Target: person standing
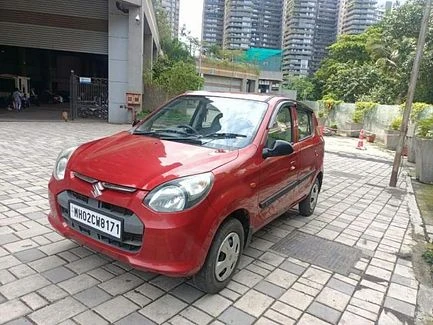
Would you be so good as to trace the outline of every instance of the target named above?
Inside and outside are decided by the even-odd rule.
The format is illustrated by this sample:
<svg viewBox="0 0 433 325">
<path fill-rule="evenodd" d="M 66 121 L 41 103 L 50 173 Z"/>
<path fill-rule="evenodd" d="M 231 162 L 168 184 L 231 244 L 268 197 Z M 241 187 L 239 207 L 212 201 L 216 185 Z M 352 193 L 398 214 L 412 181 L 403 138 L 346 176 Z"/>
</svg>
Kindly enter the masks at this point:
<svg viewBox="0 0 433 325">
<path fill-rule="evenodd" d="M 15 91 L 13 93 L 13 101 L 14 109 L 18 110 L 16 111 L 21 111 L 22 102 L 21 97 L 21 93 L 18 88 L 15 88 Z"/>
</svg>

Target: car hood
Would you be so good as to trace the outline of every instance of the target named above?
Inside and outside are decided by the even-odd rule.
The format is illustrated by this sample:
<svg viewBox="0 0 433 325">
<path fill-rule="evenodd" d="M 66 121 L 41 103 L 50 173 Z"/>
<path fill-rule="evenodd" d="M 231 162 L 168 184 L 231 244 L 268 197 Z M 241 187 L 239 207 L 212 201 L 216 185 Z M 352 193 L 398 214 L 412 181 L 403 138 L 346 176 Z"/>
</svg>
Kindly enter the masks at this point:
<svg viewBox="0 0 433 325">
<path fill-rule="evenodd" d="M 168 141 L 141 135 L 133 135 L 128 132 L 123 132 L 116 135 L 102 139 L 80 146 L 73 154 L 68 164 L 68 168 L 73 171 L 98 180 L 114 184 L 137 188 L 145 190 L 150 190 L 167 181 L 181 177 L 208 172 L 233 160 L 238 157 L 238 150 L 229 151 L 207 148 L 183 143 Z"/>
</svg>

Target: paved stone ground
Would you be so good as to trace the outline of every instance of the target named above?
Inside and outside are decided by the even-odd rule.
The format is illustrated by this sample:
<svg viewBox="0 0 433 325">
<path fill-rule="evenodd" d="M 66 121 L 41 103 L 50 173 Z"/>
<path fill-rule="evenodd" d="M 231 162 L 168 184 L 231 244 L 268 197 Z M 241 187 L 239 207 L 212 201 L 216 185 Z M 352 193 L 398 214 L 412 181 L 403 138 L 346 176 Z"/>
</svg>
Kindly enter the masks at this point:
<svg viewBox="0 0 433 325">
<path fill-rule="evenodd" d="M 324 185 L 316 211 L 312 217 L 302 218 L 292 212 L 279 218 L 257 233 L 241 260 L 240 268 L 227 288 L 216 295 L 206 295 L 193 287 L 188 279 L 177 279 L 138 271 L 89 250 L 61 237 L 50 228 L 46 216 L 48 207 L 46 186 L 57 154 L 63 148 L 122 130 L 129 127 L 94 123 L 0 123 L 0 323 L 19 324 L 154 324 L 294 324 L 410 324 L 414 322 L 419 284 L 415 278 L 412 263 L 407 257 L 414 243 L 412 236 L 413 231 L 421 233 L 419 216 L 408 177 L 402 175 L 398 190 L 387 189 L 391 166 L 390 155 L 372 147 L 363 152 L 355 150 L 356 139 L 327 138 Z M 274 252 L 269 248 L 294 231 L 298 231 L 350 246 L 362 250 L 362 256 L 347 276 Z"/>
</svg>

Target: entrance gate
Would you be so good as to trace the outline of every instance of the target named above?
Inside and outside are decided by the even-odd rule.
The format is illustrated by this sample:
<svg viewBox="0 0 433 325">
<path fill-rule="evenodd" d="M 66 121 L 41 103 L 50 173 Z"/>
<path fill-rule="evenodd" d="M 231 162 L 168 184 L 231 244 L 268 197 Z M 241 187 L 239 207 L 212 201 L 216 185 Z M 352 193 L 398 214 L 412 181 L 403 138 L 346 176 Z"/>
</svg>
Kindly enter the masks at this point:
<svg viewBox="0 0 433 325">
<path fill-rule="evenodd" d="M 108 79 L 102 78 L 81 77 L 74 74 L 74 71 L 71 71 L 70 82 L 70 119 L 83 118 L 91 118 L 95 119 L 108 120 Z"/>
</svg>

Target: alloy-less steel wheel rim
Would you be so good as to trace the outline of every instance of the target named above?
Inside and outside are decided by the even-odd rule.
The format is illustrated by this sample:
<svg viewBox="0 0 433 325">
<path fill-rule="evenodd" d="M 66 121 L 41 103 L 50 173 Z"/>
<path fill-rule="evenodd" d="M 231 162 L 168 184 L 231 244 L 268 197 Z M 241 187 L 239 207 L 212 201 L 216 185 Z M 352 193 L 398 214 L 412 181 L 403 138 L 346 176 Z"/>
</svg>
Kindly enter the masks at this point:
<svg viewBox="0 0 433 325">
<path fill-rule="evenodd" d="M 310 198 L 310 205 L 312 209 L 314 209 L 317 203 L 317 201 L 319 193 L 319 187 L 317 183 L 315 183 L 311 191 Z"/>
<path fill-rule="evenodd" d="M 233 272 L 239 257 L 240 251 L 240 236 L 236 233 L 232 232 L 226 236 L 219 248 L 218 253 L 216 258 L 215 273 L 216 279 L 221 282 L 226 280 Z"/>
</svg>

